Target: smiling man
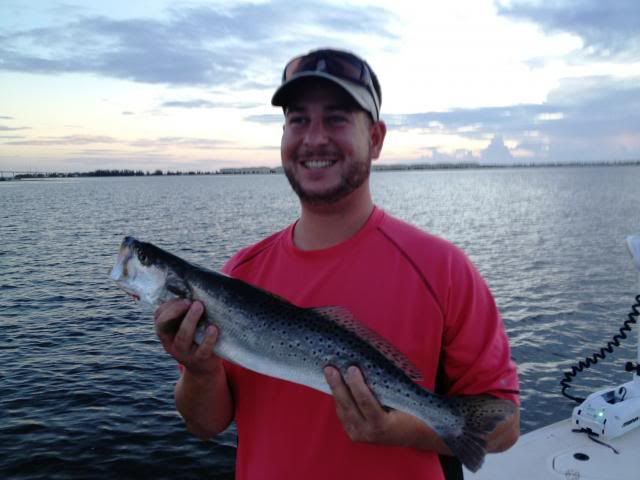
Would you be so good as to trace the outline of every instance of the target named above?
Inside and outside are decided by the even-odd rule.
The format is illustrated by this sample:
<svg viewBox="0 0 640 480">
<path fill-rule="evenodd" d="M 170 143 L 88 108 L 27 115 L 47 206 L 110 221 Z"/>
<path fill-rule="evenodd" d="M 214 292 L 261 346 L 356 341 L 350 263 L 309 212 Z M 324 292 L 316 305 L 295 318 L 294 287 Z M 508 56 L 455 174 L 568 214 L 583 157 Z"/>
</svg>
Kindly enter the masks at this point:
<svg viewBox="0 0 640 480">
<path fill-rule="evenodd" d="M 294 224 L 239 252 L 225 265 L 224 272 L 274 293 L 301 307 L 341 306 L 400 350 L 423 374 L 423 387 L 452 395 L 492 396 L 518 405 L 518 379 L 502 322 L 488 287 L 464 253 L 446 241 L 404 223 L 374 205 L 369 184 L 371 162 L 380 156 L 387 130 L 380 118 L 381 92 L 377 78 L 367 62 L 347 52 L 324 49 L 297 57 L 288 63 L 271 103 L 283 108 L 285 117 L 281 146 L 282 164 L 290 183 L 300 200 L 300 217 Z M 324 372 L 333 396 L 249 371 L 221 360 L 211 352 L 220 332 L 210 326 L 202 345 L 193 344 L 195 328 L 203 312 L 203 304 L 172 301 L 159 307 L 155 315 L 157 332 L 166 350 L 185 367 L 176 387 L 176 404 L 190 431 L 204 439 L 223 431 L 235 418 L 239 436 L 236 469 L 238 479 L 406 479 L 444 479 L 438 456 L 451 453 L 440 437 L 425 424 L 405 412 L 383 409 L 366 383 L 366 372 L 351 366 L 344 377 L 328 364 Z M 487 439 L 489 452 L 503 451 L 514 443 L 520 431 L 518 411 L 503 421 Z M 168 333 L 165 324 L 183 318 L 177 334 Z"/>
<path fill-rule="evenodd" d="M 387 129 L 383 122 L 375 121 L 340 87 L 322 78 L 301 78 L 284 90 L 279 90 L 272 101 L 285 106 L 285 127 L 283 133 L 281 149 L 284 170 L 291 185 L 303 204 L 320 205 L 333 205 L 358 190 L 363 190 L 353 197 L 368 204 L 368 181 L 372 158 L 378 158 Z"/>
</svg>

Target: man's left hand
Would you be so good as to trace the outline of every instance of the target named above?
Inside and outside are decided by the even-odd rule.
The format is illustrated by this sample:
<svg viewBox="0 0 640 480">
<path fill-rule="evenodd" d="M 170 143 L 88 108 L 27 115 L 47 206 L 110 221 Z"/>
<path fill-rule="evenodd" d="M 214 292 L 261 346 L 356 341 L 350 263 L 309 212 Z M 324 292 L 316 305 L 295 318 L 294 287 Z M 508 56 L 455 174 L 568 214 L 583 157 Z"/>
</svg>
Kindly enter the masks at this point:
<svg viewBox="0 0 640 480">
<path fill-rule="evenodd" d="M 326 367 L 324 373 L 336 402 L 336 412 L 349 438 L 356 442 L 412 447 L 435 450 L 441 453 L 449 453 L 448 449 L 436 434 L 425 424 L 411 415 L 395 410 L 388 411 L 383 408 L 367 385 L 361 372 L 357 367 L 351 366 L 343 378 L 335 367 Z"/>
</svg>

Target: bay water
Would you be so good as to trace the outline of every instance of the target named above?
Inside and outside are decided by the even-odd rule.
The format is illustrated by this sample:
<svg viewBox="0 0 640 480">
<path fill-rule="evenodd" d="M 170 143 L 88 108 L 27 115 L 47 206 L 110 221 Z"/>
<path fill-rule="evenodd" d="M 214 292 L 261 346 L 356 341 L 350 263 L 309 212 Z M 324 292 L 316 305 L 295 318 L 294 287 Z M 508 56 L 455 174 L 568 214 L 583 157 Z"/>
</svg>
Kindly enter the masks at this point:
<svg viewBox="0 0 640 480">
<path fill-rule="evenodd" d="M 0 479 L 108 479 L 113 478 L 232 479 L 236 437 L 234 428 L 206 443 L 189 436 L 173 406 L 173 388 L 179 372 L 154 335 L 151 311 L 129 300 L 108 277 L 123 236 L 132 235 L 154 243 L 186 259 L 211 268 L 219 268 L 232 253 L 295 221 L 299 203 L 282 175 L 194 176 L 62 179 L 0 182 L 0 447 Z M 640 232 L 640 167 L 633 166 L 572 167 L 383 172 L 371 174 L 375 203 L 390 213 L 449 240 L 464 249 L 491 286 L 506 326 L 521 379 L 523 433 L 569 416 L 574 404 L 560 395 L 561 373 L 605 344 L 623 323 L 640 285 L 624 243 L 627 235 Z M 623 362 L 636 359 L 636 331 L 606 360 L 577 377 L 572 393 L 579 395 L 631 380 Z"/>
</svg>

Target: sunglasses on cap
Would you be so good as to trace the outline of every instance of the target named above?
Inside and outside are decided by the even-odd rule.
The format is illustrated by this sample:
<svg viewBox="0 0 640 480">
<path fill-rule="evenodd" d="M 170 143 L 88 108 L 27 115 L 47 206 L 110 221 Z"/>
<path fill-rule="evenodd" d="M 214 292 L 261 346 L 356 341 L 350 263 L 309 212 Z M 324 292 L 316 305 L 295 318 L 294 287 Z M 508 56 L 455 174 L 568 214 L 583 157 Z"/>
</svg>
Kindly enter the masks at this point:
<svg viewBox="0 0 640 480">
<path fill-rule="evenodd" d="M 379 112 L 381 97 L 380 86 L 376 76 L 365 61 L 350 53 L 331 49 L 323 49 L 293 58 L 286 66 L 283 72 L 282 83 L 286 82 L 303 73 L 314 72 L 322 72 L 340 79 L 352 82 L 365 88 L 369 93 L 374 101 L 377 112 Z"/>
</svg>

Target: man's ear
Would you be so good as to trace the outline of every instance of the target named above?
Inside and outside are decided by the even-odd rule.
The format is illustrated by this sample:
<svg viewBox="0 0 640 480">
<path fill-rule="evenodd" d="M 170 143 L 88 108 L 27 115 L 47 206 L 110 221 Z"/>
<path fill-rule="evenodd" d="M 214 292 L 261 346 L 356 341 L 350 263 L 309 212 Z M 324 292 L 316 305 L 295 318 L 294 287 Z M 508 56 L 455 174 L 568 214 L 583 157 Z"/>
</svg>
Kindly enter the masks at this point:
<svg viewBox="0 0 640 480">
<path fill-rule="evenodd" d="M 370 134 L 371 154 L 373 160 L 379 158 L 383 145 L 386 134 L 386 124 L 382 121 L 372 122 L 372 124 L 370 127 Z"/>
</svg>

